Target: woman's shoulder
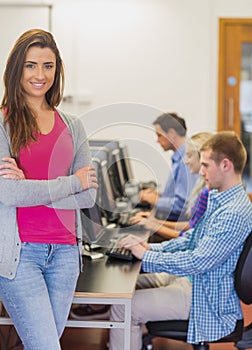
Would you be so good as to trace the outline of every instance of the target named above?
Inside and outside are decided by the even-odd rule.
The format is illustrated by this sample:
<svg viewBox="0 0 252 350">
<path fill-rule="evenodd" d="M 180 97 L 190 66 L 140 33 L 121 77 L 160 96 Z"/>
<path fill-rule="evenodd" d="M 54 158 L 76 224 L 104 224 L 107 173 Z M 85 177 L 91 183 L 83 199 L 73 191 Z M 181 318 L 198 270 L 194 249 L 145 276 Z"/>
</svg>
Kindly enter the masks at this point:
<svg viewBox="0 0 252 350">
<path fill-rule="evenodd" d="M 77 117 L 73 115 L 68 112 L 63 111 L 59 109 L 56 109 L 56 111 L 64 121 L 69 123 L 70 121 L 70 123 L 76 121 L 77 119 Z"/>
<path fill-rule="evenodd" d="M 56 111 L 62 119 L 67 126 L 71 129 L 75 129 L 79 128 L 81 123 L 80 119 L 76 116 L 71 114 L 68 112 L 63 111 L 58 109 L 56 109 Z"/>
<path fill-rule="evenodd" d="M 85 129 L 83 123 L 80 118 L 67 112 L 64 112 L 58 109 L 56 109 L 56 111 L 73 134 L 76 135 L 86 136 L 85 135 Z"/>
</svg>

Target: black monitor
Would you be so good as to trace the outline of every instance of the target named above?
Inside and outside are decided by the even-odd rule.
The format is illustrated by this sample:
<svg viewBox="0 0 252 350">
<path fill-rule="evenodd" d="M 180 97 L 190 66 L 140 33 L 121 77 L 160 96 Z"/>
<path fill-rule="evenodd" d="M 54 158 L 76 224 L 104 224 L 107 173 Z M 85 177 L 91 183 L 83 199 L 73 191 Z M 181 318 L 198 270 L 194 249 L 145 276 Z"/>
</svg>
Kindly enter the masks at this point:
<svg viewBox="0 0 252 350">
<path fill-rule="evenodd" d="M 108 175 L 104 177 L 105 170 L 107 174 L 107 164 L 106 155 L 104 152 L 100 152 L 100 159 L 92 157 L 92 162 L 95 168 L 97 175 L 99 185 L 94 206 L 90 208 L 85 208 L 81 209 L 81 215 L 82 227 L 83 235 L 82 233 L 83 242 L 91 245 L 98 242 L 104 233 L 104 226 L 107 224 L 108 214 L 111 210 L 111 217 L 113 212 L 115 205 L 114 201 L 112 197 L 112 193 L 109 181 Z M 110 197 L 107 196 L 108 191 L 111 194 Z M 109 198 L 113 200 L 109 201 Z"/>
<path fill-rule="evenodd" d="M 98 151 L 91 148 L 92 161 L 96 168 L 98 179 L 99 186 L 98 188 L 97 201 L 96 201 L 100 208 L 102 216 L 106 215 L 105 216 L 108 222 L 113 222 L 118 219 L 118 213 L 116 213 L 116 200 L 115 200 L 109 175 L 107 164 L 107 156 L 106 151 L 101 149 Z"/>
<path fill-rule="evenodd" d="M 120 158 L 120 149 L 115 149 L 114 151 L 113 149 L 111 154 L 112 160 L 110 166 L 111 171 L 117 183 L 119 192 L 121 197 L 124 197 L 125 195 L 125 186 L 126 182 L 124 176 L 123 170 Z"/>
<path fill-rule="evenodd" d="M 106 145 L 102 145 L 103 142 L 94 142 L 94 140 L 89 140 L 91 152 L 94 154 L 92 155 L 99 157 L 99 153 L 101 150 L 105 152 L 107 156 L 107 160 L 108 170 L 109 175 L 115 200 L 125 196 L 125 186 L 126 180 L 125 180 L 121 162 L 120 159 L 120 150 L 117 142 L 106 141 Z M 96 156 L 94 152 L 98 152 Z"/>
<path fill-rule="evenodd" d="M 81 209 L 81 218 L 83 230 L 83 239 L 84 243 L 86 243 L 90 244 L 98 242 L 104 233 L 104 227 L 102 221 L 100 209 L 97 203 L 95 203 L 95 205 L 91 208 L 87 208 Z"/>
<path fill-rule="evenodd" d="M 127 146 L 125 145 L 120 145 L 120 157 L 123 171 L 125 182 L 127 182 L 134 179 L 133 172 L 129 156 Z"/>
<path fill-rule="evenodd" d="M 114 140 L 96 139 L 92 139 L 89 141 L 91 146 L 100 147 L 107 147 L 111 149 L 119 149 L 120 153 L 120 160 L 124 178 L 124 182 L 126 182 L 133 179 L 134 178 L 131 164 L 129 156 L 128 151 L 127 145 L 123 144 L 118 140 Z"/>
</svg>

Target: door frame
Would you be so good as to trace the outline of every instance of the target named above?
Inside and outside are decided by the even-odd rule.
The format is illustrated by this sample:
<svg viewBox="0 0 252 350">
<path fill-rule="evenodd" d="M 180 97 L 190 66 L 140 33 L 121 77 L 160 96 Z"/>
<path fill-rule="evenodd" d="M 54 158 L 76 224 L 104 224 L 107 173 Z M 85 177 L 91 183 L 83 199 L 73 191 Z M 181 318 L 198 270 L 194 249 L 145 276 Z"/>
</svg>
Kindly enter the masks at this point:
<svg viewBox="0 0 252 350">
<path fill-rule="evenodd" d="M 225 97 L 225 93 L 226 89 L 225 85 L 226 83 L 225 68 L 224 64 L 225 64 L 226 40 L 226 29 L 227 25 L 236 25 L 240 26 L 245 25 L 250 25 L 252 28 L 252 18 L 219 18 L 219 45 L 218 68 L 218 100 L 217 123 L 217 130 L 219 131 L 227 129 L 225 123 L 225 107 L 226 109 L 225 102 L 226 104 Z M 240 127 L 235 123 L 233 130 L 237 132 L 239 137 L 241 132 Z M 250 192 L 249 197 L 252 202 L 252 195 Z"/>
</svg>

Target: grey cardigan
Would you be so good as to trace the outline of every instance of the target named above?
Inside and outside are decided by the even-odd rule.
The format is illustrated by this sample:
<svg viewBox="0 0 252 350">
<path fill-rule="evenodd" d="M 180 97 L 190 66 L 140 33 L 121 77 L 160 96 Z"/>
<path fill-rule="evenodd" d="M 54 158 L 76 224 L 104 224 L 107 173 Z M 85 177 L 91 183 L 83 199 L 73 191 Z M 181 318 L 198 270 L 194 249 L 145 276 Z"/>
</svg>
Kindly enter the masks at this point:
<svg viewBox="0 0 252 350">
<path fill-rule="evenodd" d="M 78 178 L 74 174 L 76 170 L 86 165 L 91 164 L 91 158 L 86 134 L 81 121 L 77 118 L 64 114 L 60 111 L 57 111 L 69 129 L 72 135 L 74 146 L 74 155 L 71 167 L 68 175 L 51 180 L 20 180 L 6 179 L 0 176 L 0 276 L 13 279 L 15 276 L 19 260 L 21 246 L 16 219 L 16 208 L 30 206 L 45 205 L 56 208 L 67 209 L 76 209 L 76 224 L 77 240 L 81 243 L 82 235 L 82 230 L 80 216 L 80 208 L 91 207 L 95 204 L 96 190 L 92 188 L 84 191 Z M 2 164 L 2 157 L 11 157 L 12 155 L 9 135 L 3 125 L 3 115 L 0 111 L 0 161 Z"/>
</svg>

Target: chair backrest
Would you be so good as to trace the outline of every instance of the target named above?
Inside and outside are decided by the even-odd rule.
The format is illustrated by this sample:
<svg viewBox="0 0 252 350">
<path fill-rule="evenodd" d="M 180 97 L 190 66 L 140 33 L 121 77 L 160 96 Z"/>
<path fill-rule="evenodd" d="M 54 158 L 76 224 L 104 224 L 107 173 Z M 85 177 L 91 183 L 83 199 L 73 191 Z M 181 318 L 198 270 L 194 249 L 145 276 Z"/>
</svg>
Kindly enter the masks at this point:
<svg viewBox="0 0 252 350">
<path fill-rule="evenodd" d="M 235 271 L 235 287 L 237 294 L 241 301 L 242 301 L 246 304 L 251 304 L 252 302 L 252 231 L 249 236 L 248 236 L 246 240 L 242 251 L 238 260 L 237 265 Z"/>
</svg>

